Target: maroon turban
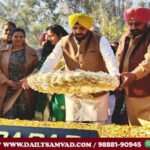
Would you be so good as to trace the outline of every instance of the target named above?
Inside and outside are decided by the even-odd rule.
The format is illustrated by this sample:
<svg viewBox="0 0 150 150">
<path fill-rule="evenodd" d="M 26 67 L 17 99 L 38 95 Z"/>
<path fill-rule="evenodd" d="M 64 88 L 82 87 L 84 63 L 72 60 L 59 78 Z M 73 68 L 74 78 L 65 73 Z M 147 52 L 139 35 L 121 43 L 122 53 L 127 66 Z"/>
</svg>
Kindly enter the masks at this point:
<svg viewBox="0 0 150 150">
<path fill-rule="evenodd" d="M 47 41 L 47 34 L 46 33 L 42 33 L 38 38 L 38 43 L 41 45 L 43 41 Z"/>
<path fill-rule="evenodd" d="M 150 9 L 148 8 L 135 8 L 131 9 L 127 9 L 124 13 L 124 18 L 127 23 L 132 20 L 137 21 L 142 23 L 147 24 L 150 22 Z"/>
</svg>

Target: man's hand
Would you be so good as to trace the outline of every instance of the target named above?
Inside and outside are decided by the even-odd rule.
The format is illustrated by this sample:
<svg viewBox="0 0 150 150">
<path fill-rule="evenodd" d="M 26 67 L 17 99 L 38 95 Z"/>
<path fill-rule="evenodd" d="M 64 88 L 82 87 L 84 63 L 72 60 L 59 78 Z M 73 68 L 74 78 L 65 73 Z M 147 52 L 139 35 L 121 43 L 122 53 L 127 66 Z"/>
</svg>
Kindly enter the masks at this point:
<svg viewBox="0 0 150 150">
<path fill-rule="evenodd" d="M 17 90 L 18 89 L 18 85 L 13 81 L 11 80 L 9 80 L 5 83 L 14 90 Z"/>
<path fill-rule="evenodd" d="M 134 73 L 126 72 L 122 73 L 120 74 L 122 75 L 120 75 L 123 82 L 120 86 L 119 89 L 120 90 L 122 90 L 130 84 L 135 80 L 136 80 L 137 77 L 136 76 Z"/>
</svg>

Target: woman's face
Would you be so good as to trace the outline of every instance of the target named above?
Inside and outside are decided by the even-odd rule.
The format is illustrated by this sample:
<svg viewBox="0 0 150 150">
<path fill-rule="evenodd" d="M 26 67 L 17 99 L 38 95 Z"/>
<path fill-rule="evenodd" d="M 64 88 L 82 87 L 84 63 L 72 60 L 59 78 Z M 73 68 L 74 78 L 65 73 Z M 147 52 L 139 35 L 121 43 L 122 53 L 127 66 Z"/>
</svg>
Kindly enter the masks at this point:
<svg viewBox="0 0 150 150">
<path fill-rule="evenodd" d="M 13 46 L 14 45 L 19 46 L 23 46 L 25 43 L 25 37 L 23 33 L 21 32 L 15 32 L 12 37 Z"/>
<path fill-rule="evenodd" d="M 56 45 L 58 41 L 59 41 L 61 37 L 57 35 L 53 32 L 50 30 L 48 30 L 47 33 L 48 38 L 51 42 L 52 45 Z"/>
</svg>

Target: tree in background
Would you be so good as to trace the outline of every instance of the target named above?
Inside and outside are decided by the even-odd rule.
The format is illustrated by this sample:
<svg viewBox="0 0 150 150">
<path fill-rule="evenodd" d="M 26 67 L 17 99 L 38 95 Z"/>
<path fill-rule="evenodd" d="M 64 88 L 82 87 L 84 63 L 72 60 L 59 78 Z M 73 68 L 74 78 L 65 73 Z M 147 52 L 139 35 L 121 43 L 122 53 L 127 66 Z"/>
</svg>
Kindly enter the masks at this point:
<svg viewBox="0 0 150 150">
<path fill-rule="evenodd" d="M 76 12 L 84 12 L 88 14 L 93 16 L 95 20 L 95 24 L 100 27 L 100 32 L 104 35 L 111 41 L 118 41 L 125 29 L 123 18 L 123 13 L 126 8 L 130 8 L 132 5 L 132 1 L 130 0 L 86 0 L 86 2 L 85 4 L 85 0 L 60 0 L 62 4 L 61 7 L 64 8 L 64 6 L 66 11 L 67 9 L 67 14 L 63 14 L 66 15 Z M 59 9 L 62 10 L 64 9 Z M 62 11 L 61 13 L 63 13 Z"/>
<path fill-rule="evenodd" d="M 134 6 L 133 0 L 14 0 L 1 0 L 0 3 L 0 23 L 2 24 L 3 22 L 7 20 L 15 22 L 18 26 L 22 27 L 26 30 L 28 42 L 30 44 L 34 47 L 37 48 L 37 38 L 40 33 L 45 31 L 45 28 L 50 25 L 53 24 L 57 23 L 63 25 L 66 29 L 70 29 L 68 27 L 68 15 L 69 15 L 75 12 L 83 12 L 93 16 L 95 20 L 95 24 L 99 26 L 102 34 L 106 36 L 111 42 L 113 41 L 117 41 L 120 37 L 126 28 L 124 24 L 123 15 L 124 10 L 133 6 Z M 150 2 L 141 0 L 139 3 L 139 6 L 149 7 L 150 6 Z"/>
<path fill-rule="evenodd" d="M 26 0 L 1 0 L 0 3 L 0 18 L 1 18 L 0 22 L 1 24 L 6 21 L 13 21 L 18 26 L 24 28 L 27 34 L 27 42 L 33 46 L 35 47 L 39 46 L 37 44 L 37 38 L 40 33 L 46 30 L 44 29 L 56 19 L 54 11 L 56 8 L 56 1 L 54 0 L 49 1 L 49 0 Z"/>
</svg>

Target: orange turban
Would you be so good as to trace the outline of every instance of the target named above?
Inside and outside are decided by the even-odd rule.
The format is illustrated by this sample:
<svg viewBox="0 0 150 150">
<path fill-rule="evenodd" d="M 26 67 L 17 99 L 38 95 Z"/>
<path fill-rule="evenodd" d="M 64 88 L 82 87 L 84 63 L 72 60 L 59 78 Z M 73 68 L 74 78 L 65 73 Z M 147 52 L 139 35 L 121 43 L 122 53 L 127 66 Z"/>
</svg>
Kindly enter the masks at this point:
<svg viewBox="0 0 150 150">
<path fill-rule="evenodd" d="M 76 23 L 78 23 L 87 29 L 89 29 L 93 26 L 94 22 L 93 17 L 87 15 L 82 13 L 75 13 L 77 14 L 70 15 L 69 18 L 69 25 L 72 29 Z"/>
<path fill-rule="evenodd" d="M 130 22 L 128 21 L 133 20 L 138 21 L 142 23 L 147 24 L 150 22 L 150 9 L 148 8 L 135 8 L 131 9 L 127 9 L 124 13 L 124 18 L 126 22 Z"/>
</svg>

